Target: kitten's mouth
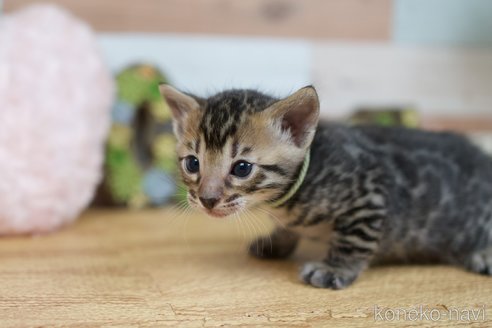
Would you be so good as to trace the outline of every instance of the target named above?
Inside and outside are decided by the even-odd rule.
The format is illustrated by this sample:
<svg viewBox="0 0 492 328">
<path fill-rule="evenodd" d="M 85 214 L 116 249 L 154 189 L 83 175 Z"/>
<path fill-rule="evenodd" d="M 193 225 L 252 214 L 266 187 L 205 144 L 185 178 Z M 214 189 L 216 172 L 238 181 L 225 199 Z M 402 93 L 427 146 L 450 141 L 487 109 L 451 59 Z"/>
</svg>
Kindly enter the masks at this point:
<svg viewBox="0 0 492 328">
<path fill-rule="evenodd" d="M 220 209 L 209 209 L 203 208 L 204 211 L 210 216 L 217 218 L 223 218 L 231 215 L 237 212 L 238 212 L 239 208 L 235 207 L 236 208 L 230 207 L 229 207 L 225 209 L 224 208 Z"/>
<path fill-rule="evenodd" d="M 220 218 L 222 218 L 227 216 L 233 213 L 234 212 L 226 212 L 222 211 L 212 210 L 205 209 L 205 212 L 209 215 L 213 217 Z"/>
</svg>

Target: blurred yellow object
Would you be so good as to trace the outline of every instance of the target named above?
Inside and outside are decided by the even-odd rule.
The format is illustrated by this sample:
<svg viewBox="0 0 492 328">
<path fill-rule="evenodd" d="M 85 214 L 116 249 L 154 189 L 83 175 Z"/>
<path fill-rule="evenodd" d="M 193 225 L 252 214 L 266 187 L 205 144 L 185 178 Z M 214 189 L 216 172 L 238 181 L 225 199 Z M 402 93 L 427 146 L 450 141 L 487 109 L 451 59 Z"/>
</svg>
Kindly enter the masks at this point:
<svg viewBox="0 0 492 328">
<path fill-rule="evenodd" d="M 111 129 L 109 136 L 108 142 L 112 147 L 120 149 L 124 149 L 130 142 L 130 141 L 133 137 L 133 131 L 127 126 L 120 124 L 114 124 Z"/>
<path fill-rule="evenodd" d="M 398 108 L 390 107 L 392 108 L 367 107 L 356 111 L 349 119 L 349 122 L 355 124 L 374 124 L 388 126 L 403 126 L 413 128 L 420 127 L 420 118 L 418 113 L 415 109 L 407 108 Z"/>
</svg>

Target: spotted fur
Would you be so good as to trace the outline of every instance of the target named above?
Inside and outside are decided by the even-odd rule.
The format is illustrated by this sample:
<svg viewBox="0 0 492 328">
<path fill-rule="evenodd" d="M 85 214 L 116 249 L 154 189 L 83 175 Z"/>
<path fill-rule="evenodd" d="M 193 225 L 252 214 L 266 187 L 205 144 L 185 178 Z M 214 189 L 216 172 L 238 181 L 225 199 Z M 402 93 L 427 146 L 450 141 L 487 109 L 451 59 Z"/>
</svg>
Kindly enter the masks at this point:
<svg viewBox="0 0 492 328">
<path fill-rule="evenodd" d="M 251 245 L 250 252 L 255 256 L 265 258 L 285 258 L 293 252 L 300 238 L 308 238 L 328 247 L 324 261 L 305 263 L 300 274 L 302 280 L 314 286 L 340 289 L 350 285 L 369 264 L 379 262 L 396 261 L 440 262 L 454 264 L 479 273 L 492 275 L 492 160 L 459 135 L 448 133 L 433 133 L 410 129 L 361 126 L 352 127 L 318 122 L 319 103 L 314 88 L 307 87 L 284 99 L 278 99 L 250 90 L 229 90 L 204 100 L 184 94 L 168 86 L 161 86 L 161 92 L 173 111 L 175 130 L 178 141 L 177 150 L 180 160 L 192 154 L 200 160 L 200 173 L 190 175 L 181 164 L 183 179 L 188 186 L 190 203 L 216 216 L 228 215 L 249 207 L 264 206 L 283 223 L 270 235 Z M 277 209 L 268 204 L 285 195 L 296 181 L 306 153 L 310 148 L 310 165 L 304 180 L 297 192 Z M 231 167 L 239 160 L 246 160 L 255 166 L 249 177 L 241 179 L 230 175 Z M 213 210 L 205 209 L 199 202 L 204 195 L 221 199 Z"/>
</svg>

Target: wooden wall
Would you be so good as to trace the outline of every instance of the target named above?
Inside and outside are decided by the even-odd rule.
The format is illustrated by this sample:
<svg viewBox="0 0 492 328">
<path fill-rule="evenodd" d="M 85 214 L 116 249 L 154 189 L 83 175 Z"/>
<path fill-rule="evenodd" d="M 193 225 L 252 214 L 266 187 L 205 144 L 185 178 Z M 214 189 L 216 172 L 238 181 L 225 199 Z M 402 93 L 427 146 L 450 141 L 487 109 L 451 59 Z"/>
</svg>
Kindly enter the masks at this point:
<svg viewBox="0 0 492 328">
<path fill-rule="evenodd" d="M 392 0 L 49 0 L 42 3 L 54 3 L 64 6 L 81 18 L 87 21 L 98 31 L 112 32 L 117 31 L 148 32 L 207 33 L 216 34 L 255 35 L 294 37 L 376 40 L 387 40 L 390 36 L 392 8 Z M 4 5 L 6 13 L 31 3 L 40 2 L 35 0 L 6 0 Z"/>
<path fill-rule="evenodd" d="M 188 87 L 196 84 L 198 93 L 207 87 L 199 85 L 200 78 L 205 80 L 212 90 L 232 81 L 249 82 L 270 80 L 270 90 L 275 91 L 283 83 L 276 83 L 274 78 L 289 82 L 285 75 L 301 83 L 314 83 L 320 92 L 324 113 L 332 118 L 346 116 L 359 104 L 413 104 L 424 115 L 429 126 L 439 128 L 492 130 L 492 98 L 489 90 L 492 82 L 492 50 L 483 47 L 465 48 L 455 45 L 404 43 L 396 37 L 393 30 L 402 0 L 43 0 L 4 0 L 4 11 L 11 12 L 32 3 L 53 3 L 63 6 L 90 24 L 101 35 L 100 40 L 111 64 L 120 66 L 135 60 L 150 60 L 155 63 L 164 63 L 163 68 L 179 82 Z M 256 40 L 252 46 L 243 39 L 216 40 L 207 46 L 203 40 L 210 40 L 214 35 L 275 37 L 275 43 L 270 39 Z M 110 32 L 145 32 L 166 34 L 145 34 L 145 38 Z M 290 42 L 292 38 L 312 39 L 307 42 Z M 176 33 L 180 41 L 170 40 L 169 33 Z M 194 38 L 197 34 L 207 35 L 201 42 Z M 209 72 L 209 68 L 228 67 L 219 71 Z M 279 37 L 289 41 L 278 47 Z M 209 81 L 212 73 L 218 82 Z M 188 63 L 195 63 L 191 72 Z M 190 49 L 202 49 L 189 54 Z M 255 51 L 240 50 L 253 47 Z M 405 8 L 404 13 L 412 13 Z"/>
</svg>

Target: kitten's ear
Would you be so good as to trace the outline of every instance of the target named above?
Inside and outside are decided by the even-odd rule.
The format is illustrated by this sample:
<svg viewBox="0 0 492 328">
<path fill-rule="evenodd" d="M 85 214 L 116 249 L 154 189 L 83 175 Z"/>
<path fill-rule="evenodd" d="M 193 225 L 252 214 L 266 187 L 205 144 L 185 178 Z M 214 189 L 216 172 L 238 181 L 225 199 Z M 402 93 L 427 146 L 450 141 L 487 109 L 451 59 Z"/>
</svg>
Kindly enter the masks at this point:
<svg viewBox="0 0 492 328">
<path fill-rule="evenodd" d="M 306 148 L 311 144 L 318 123 L 319 115 L 319 101 L 316 89 L 310 85 L 299 90 L 290 96 L 275 103 L 264 111 L 278 122 L 282 130 L 289 133 L 294 143 L 300 148 Z"/>
<path fill-rule="evenodd" d="M 181 131 L 185 118 L 191 113 L 200 109 L 199 100 L 191 96 L 181 92 L 167 84 L 159 84 L 159 90 L 162 96 L 166 102 L 169 106 L 174 120 L 175 126 L 175 132 Z"/>
</svg>

